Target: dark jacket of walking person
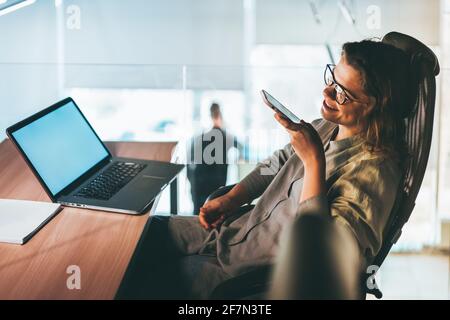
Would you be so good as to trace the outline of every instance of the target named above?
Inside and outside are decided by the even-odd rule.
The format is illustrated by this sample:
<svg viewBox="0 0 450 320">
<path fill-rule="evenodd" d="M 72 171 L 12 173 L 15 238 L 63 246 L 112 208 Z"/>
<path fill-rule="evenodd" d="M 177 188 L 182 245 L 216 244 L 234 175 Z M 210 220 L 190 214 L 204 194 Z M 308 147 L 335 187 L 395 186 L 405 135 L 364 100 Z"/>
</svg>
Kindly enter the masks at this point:
<svg viewBox="0 0 450 320">
<path fill-rule="evenodd" d="M 224 128 L 223 123 L 223 119 L 220 107 L 217 103 L 213 103 L 210 108 L 210 114 L 213 126 L 210 130 L 195 137 L 190 141 L 189 150 L 189 162 L 187 168 L 187 176 L 191 186 L 191 193 L 193 204 L 193 214 L 198 215 L 200 209 L 207 199 L 208 195 L 220 187 L 226 184 L 228 171 L 227 154 L 232 147 L 239 148 L 240 146 L 234 136 L 228 133 Z"/>
</svg>

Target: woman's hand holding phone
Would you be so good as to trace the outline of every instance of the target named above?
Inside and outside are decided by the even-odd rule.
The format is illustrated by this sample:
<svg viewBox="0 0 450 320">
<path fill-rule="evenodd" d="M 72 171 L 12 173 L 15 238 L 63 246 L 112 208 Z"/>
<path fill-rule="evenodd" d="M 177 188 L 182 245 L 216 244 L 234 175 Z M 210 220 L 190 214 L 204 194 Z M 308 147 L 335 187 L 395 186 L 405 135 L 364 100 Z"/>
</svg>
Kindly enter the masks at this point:
<svg viewBox="0 0 450 320">
<path fill-rule="evenodd" d="M 326 188 L 325 177 L 325 166 L 326 168 L 325 155 L 322 141 L 316 130 L 311 124 L 299 119 L 293 113 L 265 91 L 262 90 L 263 99 L 268 106 L 275 110 L 275 119 L 286 129 L 290 136 L 291 145 L 296 154 L 302 162 L 304 166 L 304 186 L 300 198 L 300 202 L 318 195 L 325 193 Z"/>
<path fill-rule="evenodd" d="M 312 125 L 301 120 L 300 124 L 293 123 L 285 119 L 277 112 L 275 115 L 276 120 L 283 126 L 284 126 L 290 135 L 291 139 L 291 144 L 296 154 L 301 160 L 304 166 L 303 188 L 300 197 L 300 202 L 326 193 L 326 184 L 325 175 L 326 167 L 325 156 L 322 142 L 319 135 Z"/>
<path fill-rule="evenodd" d="M 295 152 L 303 163 L 305 167 L 310 167 L 325 164 L 325 158 L 323 144 L 319 135 L 315 129 L 311 124 L 301 120 L 299 124 L 294 123 L 284 117 L 281 113 L 277 112 L 275 115 L 275 119 L 284 127 L 285 127 L 291 138 L 291 144 Z"/>
<path fill-rule="evenodd" d="M 322 141 L 317 132 L 312 125 L 300 119 L 287 108 L 265 90 L 261 90 L 261 94 L 264 102 L 275 111 L 275 118 L 280 124 L 286 128 L 291 138 L 291 145 L 297 155 L 302 161 L 305 167 L 325 167 L 325 158 Z"/>
</svg>

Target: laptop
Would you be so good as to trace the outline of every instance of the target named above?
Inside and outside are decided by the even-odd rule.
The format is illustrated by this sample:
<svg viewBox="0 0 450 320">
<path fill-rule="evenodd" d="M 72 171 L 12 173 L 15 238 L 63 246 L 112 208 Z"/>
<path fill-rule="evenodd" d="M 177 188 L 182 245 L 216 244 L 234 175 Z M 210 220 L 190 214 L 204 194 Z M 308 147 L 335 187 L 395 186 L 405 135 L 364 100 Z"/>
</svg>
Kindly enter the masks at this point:
<svg viewBox="0 0 450 320">
<path fill-rule="evenodd" d="M 8 128 L 6 133 L 23 157 L 53 202 L 59 203 L 65 206 L 108 211 L 129 214 L 140 214 L 148 211 L 155 199 L 167 185 L 169 185 L 185 165 L 154 161 L 114 157 L 98 136 L 72 98 L 67 98 Z"/>
</svg>

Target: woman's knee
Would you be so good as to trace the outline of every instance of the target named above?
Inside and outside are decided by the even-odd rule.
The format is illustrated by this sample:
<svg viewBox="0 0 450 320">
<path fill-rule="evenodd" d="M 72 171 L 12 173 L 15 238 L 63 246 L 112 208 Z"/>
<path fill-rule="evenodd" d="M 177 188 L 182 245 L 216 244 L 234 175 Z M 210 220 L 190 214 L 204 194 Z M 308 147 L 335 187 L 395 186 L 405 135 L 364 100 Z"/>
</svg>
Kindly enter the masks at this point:
<svg viewBox="0 0 450 320">
<path fill-rule="evenodd" d="M 187 255 L 194 254 L 198 253 L 201 248 L 204 244 L 210 233 L 204 229 L 200 224 L 197 216 L 170 216 L 168 223 L 168 231 L 173 242 L 177 248 L 182 254 Z"/>
</svg>

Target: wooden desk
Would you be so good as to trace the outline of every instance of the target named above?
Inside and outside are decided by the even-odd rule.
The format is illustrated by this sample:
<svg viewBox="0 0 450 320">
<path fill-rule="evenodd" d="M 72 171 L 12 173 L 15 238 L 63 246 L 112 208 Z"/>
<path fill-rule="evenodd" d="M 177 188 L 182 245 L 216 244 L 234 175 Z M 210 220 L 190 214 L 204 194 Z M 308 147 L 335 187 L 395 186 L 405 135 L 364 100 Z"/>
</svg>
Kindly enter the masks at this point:
<svg viewBox="0 0 450 320">
<path fill-rule="evenodd" d="M 148 214 L 136 216 L 71 208 L 65 208 L 29 241 L 24 246 L 0 243 L 0 299 L 113 299 L 121 281 L 148 217 Z M 0 198 L 46 201 L 51 201 L 9 140 L 5 140 L 0 145 Z M 118 142 L 107 144 L 112 153 L 118 156 L 165 161 L 169 161 L 176 143 L 158 143 Z M 66 283 L 71 274 L 67 274 L 67 268 L 72 265 L 79 266 L 81 273 L 81 289 L 68 290 Z"/>
</svg>

